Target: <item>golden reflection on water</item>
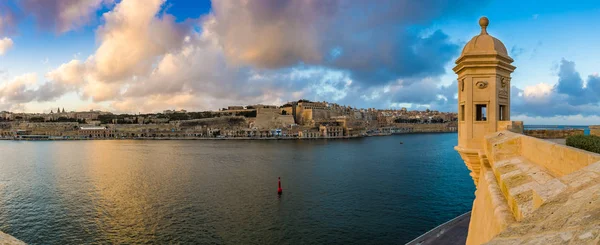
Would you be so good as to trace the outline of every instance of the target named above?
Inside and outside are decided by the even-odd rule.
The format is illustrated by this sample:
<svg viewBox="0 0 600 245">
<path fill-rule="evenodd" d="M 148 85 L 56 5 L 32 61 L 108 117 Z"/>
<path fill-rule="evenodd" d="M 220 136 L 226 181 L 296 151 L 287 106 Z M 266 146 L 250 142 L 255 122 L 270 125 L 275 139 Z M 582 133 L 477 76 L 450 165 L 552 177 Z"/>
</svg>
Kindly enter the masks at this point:
<svg viewBox="0 0 600 245">
<path fill-rule="evenodd" d="M 0 142 L 0 184 L 7 184 L 0 189 L 0 230 L 32 244 L 259 244 L 291 244 L 314 243 L 365 244 L 369 243 L 392 244 L 411 239 L 423 231 L 468 210 L 473 200 L 472 182 L 458 155 L 451 148 L 456 141 L 456 135 L 416 135 L 370 138 L 362 140 L 342 141 L 139 141 L 114 140 L 110 141 Z M 434 145 L 444 154 L 421 155 L 420 148 Z M 281 175 L 284 193 L 279 199 L 276 193 L 277 179 Z M 453 183 L 459 190 L 455 192 L 447 192 L 447 183 Z M 397 146 L 398 141 L 413 142 L 402 147 Z M 419 214 L 432 214 L 426 218 L 413 219 Z M 418 166 L 428 166 L 427 172 Z M 437 180 L 423 183 L 423 179 Z M 435 199 L 423 198 L 434 195 Z"/>
<path fill-rule="evenodd" d="M 105 235 L 105 240 L 111 243 L 146 243 L 155 240 L 157 227 L 166 216 L 162 195 L 166 195 L 173 190 L 169 180 L 175 179 L 173 164 L 169 162 L 169 156 L 176 153 L 176 148 L 169 144 L 161 144 L 160 148 L 154 147 L 153 143 L 146 143 L 134 141 L 124 142 L 95 141 L 85 149 L 86 153 L 90 158 L 88 173 L 96 191 L 90 193 L 92 199 L 97 203 L 93 205 L 96 209 L 95 221 L 100 233 Z M 141 152 L 139 147 L 128 149 L 140 144 L 147 144 Z M 150 168 L 160 171 L 146 171 Z M 177 177 L 187 176 L 180 173 Z"/>
</svg>

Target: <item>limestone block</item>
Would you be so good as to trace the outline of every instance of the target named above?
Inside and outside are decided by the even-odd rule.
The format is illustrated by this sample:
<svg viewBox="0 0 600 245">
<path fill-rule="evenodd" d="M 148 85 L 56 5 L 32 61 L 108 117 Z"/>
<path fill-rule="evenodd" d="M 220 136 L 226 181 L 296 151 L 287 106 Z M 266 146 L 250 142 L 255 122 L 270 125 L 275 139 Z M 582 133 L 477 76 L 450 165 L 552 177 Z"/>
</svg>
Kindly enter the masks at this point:
<svg viewBox="0 0 600 245">
<path fill-rule="evenodd" d="M 538 208 L 543 204 L 554 198 L 567 189 L 567 186 L 558 179 L 554 179 L 549 181 L 542 185 L 537 185 L 533 187 L 533 206 L 534 210 Z"/>
<path fill-rule="evenodd" d="M 523 244 L 523 239 L 521 238 L 509 238 L 507 239 L 495 239 L 487 243 L 484 244 L 488 245 L 518 245 Z"/>
<path fill-rule="evenodd" d="M 578 188 L 586 184 L 591 182 L 600 176 L 594 172 L 586 171 L 583 168 L 582 170 L 576 171 L 568 175 L 562 177 L 561 180 L 569 186 L 573 188 Z"/>
<path fill-rule="evenodd" d="M 0 232 L 0 244 L 13 245 L 24 245 L 27 244 L 13 237 L 2 232 Z"/>
<path fill-rule="evenodd" d="M 567 244 L 571 241 L 574 236 L 573 231 L 565 231 L 563 232 L 555 233 L 543 234 L 541 235 L 528 238 L 523 241 L 523 244 Z"/>
<path fill-rule="evenodd" d="M 538 184 L 543 184 L 554 179 L 555 178 L 539 167 L 531 164 L 529 164 L 530 167 L 526 169 L 521 169 L 524 171 L 535 180 Z"/>
<path fill-rule="evenodd" d="M 589 171 L 597 173 L 595 174 L 600 174 L 600 162 L 596 162 L 596 163 L 591 164 L 583 169 L 585 171 Z"/>
<path fill-rule="evenodd" d="M 590 227 L 588 227 L 579 231 L 576 234 L 572 242 L 572 244 L 596 244 L 600 243 L 600 224 L 597 224 Z"/>
</svg>

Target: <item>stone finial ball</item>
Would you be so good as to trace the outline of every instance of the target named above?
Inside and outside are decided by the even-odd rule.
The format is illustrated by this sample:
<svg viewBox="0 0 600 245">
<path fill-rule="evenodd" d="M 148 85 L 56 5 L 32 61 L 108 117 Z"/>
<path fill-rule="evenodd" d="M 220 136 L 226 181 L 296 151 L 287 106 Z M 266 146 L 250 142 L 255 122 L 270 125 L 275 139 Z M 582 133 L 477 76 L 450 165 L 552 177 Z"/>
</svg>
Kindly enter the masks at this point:
<svg viewBox="0 0 600 245">
<path fill-rule="evenodd" d="M 487 27 L 489 25 L 489 21 L 487 17 L 481 17 L 479 20 L 479 25 L 482 27 Z"/>
</svg>

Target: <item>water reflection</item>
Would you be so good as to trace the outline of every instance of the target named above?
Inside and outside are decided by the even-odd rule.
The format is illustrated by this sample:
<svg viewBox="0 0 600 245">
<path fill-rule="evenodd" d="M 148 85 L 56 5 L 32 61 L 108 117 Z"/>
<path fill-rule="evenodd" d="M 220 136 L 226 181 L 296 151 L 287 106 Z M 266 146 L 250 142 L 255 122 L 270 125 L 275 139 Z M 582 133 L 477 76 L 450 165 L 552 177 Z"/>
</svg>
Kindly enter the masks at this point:
<svg viewBox="0 0 600 245">
<path fill-rule="evenodd" d="M 405 242 L 440 223 L 468 210 L 473 198 L 472 182 L 464 165 L 452 148 L 457 139 L 455 134 L 433 134 L 374 138 L 344 141 L 98 141 L 40 142 L 0 142 L 0 229 L 32 244 L 103 243 L 279 244 L 284 243 L 341 243 L 372 244 Z M 276 192 L 278 176 L 282 176 L 284 194 L 279 198 Z M 440 151 L 426 153 L 423 148 L 434 146 Z M 399 147 L 398 140 L 406 143 Z"/>
</svg>

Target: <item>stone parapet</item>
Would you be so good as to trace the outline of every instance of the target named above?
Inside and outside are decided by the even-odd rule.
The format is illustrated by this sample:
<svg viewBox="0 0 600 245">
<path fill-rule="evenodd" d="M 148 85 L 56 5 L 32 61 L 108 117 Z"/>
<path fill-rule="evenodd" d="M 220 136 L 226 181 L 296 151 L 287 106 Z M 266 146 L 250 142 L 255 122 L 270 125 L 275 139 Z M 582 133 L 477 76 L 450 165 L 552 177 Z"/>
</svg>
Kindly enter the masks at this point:
<svg viewBox="0 0 600 245">
<path fill-rule="evenodd" d="M 600 155 L 547 141 L 507 131 L 489 134 L 485 137 L 484 156 L 480 157 L 482 165 L 473 208 L 467 244 L 480 244 L 488 241 L 492 244 L 597 244 L 600 240 L 599 228 L 600 224 Z M 510 218 L 502 215 L 508 213 Z M 494 229 L 498 232 L 489 232 Z"/>
<path fill-rule="evenodd" d="M 524 130 L 524 126 L 523 121 L 498 121 L 498 131 L 508 130 L 509 131 L 522 134 Z"/>
<path fill-rule="evenodd" d="M 589 126 L 590 131 L 590 135 L 600 136 L 600 125 L 593 125 Z"/>
<path fill-rule="evenodd" d="M 0 232 L 0 244 L 5 245 L 25 245 L 27 244 L 9 235 L 2 232 Z"/>
</svg>

